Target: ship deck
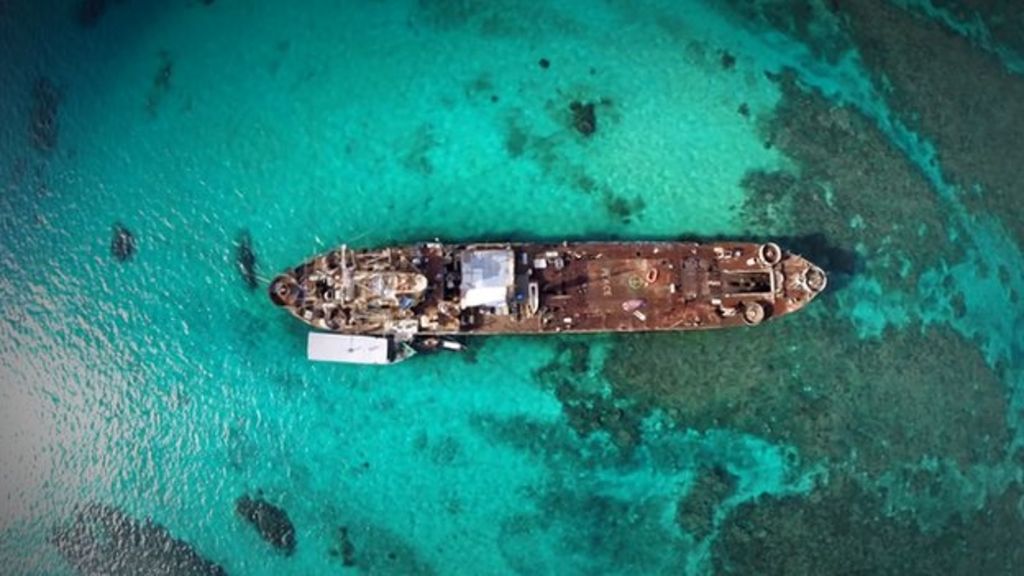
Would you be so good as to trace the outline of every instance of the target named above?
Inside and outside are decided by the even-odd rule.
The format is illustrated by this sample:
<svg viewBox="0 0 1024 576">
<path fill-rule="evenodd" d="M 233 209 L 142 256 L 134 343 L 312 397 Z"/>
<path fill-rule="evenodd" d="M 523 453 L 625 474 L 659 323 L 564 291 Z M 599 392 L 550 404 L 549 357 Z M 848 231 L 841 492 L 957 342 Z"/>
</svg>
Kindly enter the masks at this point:
<svg viewBox="0 0 1024 576">
<path fill-rule="evenodd" d="M 722 242 L 706 244 L 687 242 L 595 242 L 548 244 L 492 244 L 446 245 L 435 242 L 376 250 L 348 251 L 343 248 L 320 256 L 276 278 L 271 287 L 271 299 L 314 328 L 350 334 L 392 336 L 402 342 L 421 336 L 523 333 L 667 331 L 750 325 L 800 309 L 826 286 L 824 273 L 800 256 L 785 253 L 773 243 Z"/>
<path fill-rule="evenodd" d="M 723 294 L 723 275 L 728 278 L 731 272 L 749 271 L 755 261 L 757 246 L 752 244 L 704 245 L 689 243 L 582 243 L 547 245 L 512 245 L 516 255 L 516 276 L 538 282 L 540 302 L 539 312 L 531 317 L 518 308 L 508 315 L 473 315 L 461 331 L 471 333 L 520 333 L 640 331 L 706 328 L 744 323 L 740 315 L 722 317 L 718 309 L 734 307 L 747 295 Z M 523 283 L 517 282 L 516 299 L 524 300 L 520 287 Z M 771 274 L 767 267 L 762 267 L 766 277 Z M 534 266 L 543 261 L 543 267 Z"/>
</svg>

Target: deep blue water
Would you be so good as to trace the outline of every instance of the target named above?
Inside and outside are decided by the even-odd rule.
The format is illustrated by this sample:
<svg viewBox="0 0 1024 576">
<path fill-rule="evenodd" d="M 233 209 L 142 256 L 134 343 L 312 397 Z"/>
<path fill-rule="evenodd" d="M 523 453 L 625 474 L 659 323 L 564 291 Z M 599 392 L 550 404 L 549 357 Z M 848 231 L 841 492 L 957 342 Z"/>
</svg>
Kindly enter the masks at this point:
<svg viewBox="0 0 1024 576">
<path fill-rule="evenodd" d="M 1015 573 L 1024 565 L 1021 430 L 1024 401 L 1024 265 L 1019 139 L 1024 133 L 1024 20 L 1011 5 L 930 1 L 787 2 L 428 0 L 204 1 L 0 2 L 0 384 L 0 559 L 11 574 L 143 573 L 318 574 L 664 574 Z M 269 304 L 266 279 L 340 242 L 371 246 L 435 238 L 450 240 L 598 238 L 773 238 L 824 265 L 831 277 L 830 291 L 797 317 L 730 334 L 564 338 L 488 338 L 464 355 L 426 356 L 388 368 L 310 364 L 304 358 L 305 330 Z M 272 547 L 235 509 L 245 494 L 285 511 L 297 541 L 292 554 Z M 571 101 L 594 103 L 598 130 L 586 137 L 572 126 Z M 258 288 L 248 287 L 235 259 L 245 237 L 255 253 Z"/>
</svg>

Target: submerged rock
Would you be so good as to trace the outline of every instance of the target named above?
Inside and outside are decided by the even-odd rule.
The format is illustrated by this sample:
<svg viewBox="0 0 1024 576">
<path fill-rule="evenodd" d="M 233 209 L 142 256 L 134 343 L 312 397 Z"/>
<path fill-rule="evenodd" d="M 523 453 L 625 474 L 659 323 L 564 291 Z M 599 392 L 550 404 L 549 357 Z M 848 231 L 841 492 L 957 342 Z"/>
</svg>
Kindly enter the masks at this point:
<svg viewBox="0 0 1024 576">
<path fill-rule="evenodd" d="M 252 248 L 252 242 L 251 237 L 248 231 L 242 231 L 239 235 L 236 244 L 236 252 L 235 257 L 237 266 L 240 273 L 247 286 L 251 290 L 258 288 L 258 278 L 256 272 L 256 258 Z"/>
<path fill-rule="evenodd" d="M 113 227 L 113 231 L 111 243 L 111 254 L 118 262 L 126 262 L 132 258 L 136 250 L 136 242 L 132 232 L 120 223 L 115 223 Z"/>
<path fill-rule="evenodd" d="M 585 136 L 589 136 L 596 132 L 597 126 L 595 107 L 594 103 L 582 103 L 578 101 L 574 101 L 570 103 L 569 108 L 573 116 L 573 127 L 581 134 Z"/>
<path fill-rule="evenodd" d="M 100 504 L 89 504 L 79 509 L 69 523 L 54 529 L 50 542 L 66 560 L 74 570 L 83 575 L 110 574 L 123 574 L 157 576 L 226 576 L 225 569 L 203 557 L 187 543 L 172 536 L 164 527 L 149 520 L 139 521 L 114 507 Z"/>
<path fill-rule="evenodd" d="M 293 553 L 296 546 L 296 542 L 294 526 L 290 520 L 286 511 L 260 498 L 251 498 L 247 495 L 242 495 L 236 502 L 236 513 L 252 525 L 257 531 L 261 538 L 273 546 L 289 555 Z"/>
<path fill-rule="evenodd" d="M 41 152 L 50 152 L 56 148 L 59 134 L 58 116 L 60 101 L 60 93 L 55 84 L 48 78 L 42 77 L 34 84 L 32 92 L 32 107 L 29 125 L 29 137 L 32 147 Z"/>
</svg>

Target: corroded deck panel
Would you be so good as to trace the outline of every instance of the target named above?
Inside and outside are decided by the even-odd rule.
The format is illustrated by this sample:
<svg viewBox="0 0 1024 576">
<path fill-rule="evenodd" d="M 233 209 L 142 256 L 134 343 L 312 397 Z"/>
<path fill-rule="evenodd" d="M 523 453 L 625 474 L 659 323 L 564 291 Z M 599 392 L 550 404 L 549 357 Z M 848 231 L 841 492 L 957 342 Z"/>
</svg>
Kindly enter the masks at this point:
<svg viewBox="0 0 1024 576">
<path fill-rule="evenodd" d="M 778 281 L 773 268 L 758 259 L 758 244 L 740 243 L 699 245 L 694 243 L 585 243 L 562 245 L 520 245 L 512 248 L 528 253 L 533 260 L 552 250 L 562 255 L 564 267 L 560 270 L 550 266 L 535 273 L 539 281 L 542 314 L 527 320 L 510 316 L 488 316 L 474 329 L 480 333 L 645 331 L 710 328 L 745 325 L 741 309 L 747 303 L 760 302 L 768 316 L 777 316 L 788 312 L 805 301 L 787 302 L 785 298 L 777 298 L 775 292 L 738 293 L 734 284 L 737 276 L 763 273 L 768 282 Z M 622 305 L 631 303 L 643 303 L 634 311 Z"/>
<path fill-rule="evenodd" d="M 475 334 L 690 330 L 758 324 L 801 308 L 825 287 L 825 274 L 813 264 L 770 243 L 596 242 L 592 243 L 446 245 L 431 243 L 375 250 L 354 251 L 343 248 L 324 254 L 276 278 L 271 287 L 272 300 L 315 328 L 342 333 L 390 336 L 400 341 L 439 335 Z"/>
</svg>

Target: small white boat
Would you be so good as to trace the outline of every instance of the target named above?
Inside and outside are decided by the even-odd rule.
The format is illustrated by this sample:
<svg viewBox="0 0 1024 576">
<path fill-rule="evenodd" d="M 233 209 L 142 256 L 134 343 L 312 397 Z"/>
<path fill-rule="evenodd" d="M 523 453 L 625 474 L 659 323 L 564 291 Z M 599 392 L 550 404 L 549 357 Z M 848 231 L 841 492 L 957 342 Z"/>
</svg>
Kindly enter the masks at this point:
<svg viewBox="0 0 1024 576">
<path fill-rule="evenodd" d="M 319 361 L 379 365 L 393 364 L 409 357 L 416 353 L 414 349 L 403 343 L 397 343 L 392 338 L 369 336 L 309 332 L 307 343 L 307 358 L 312 361 Z"/>
</svg>

